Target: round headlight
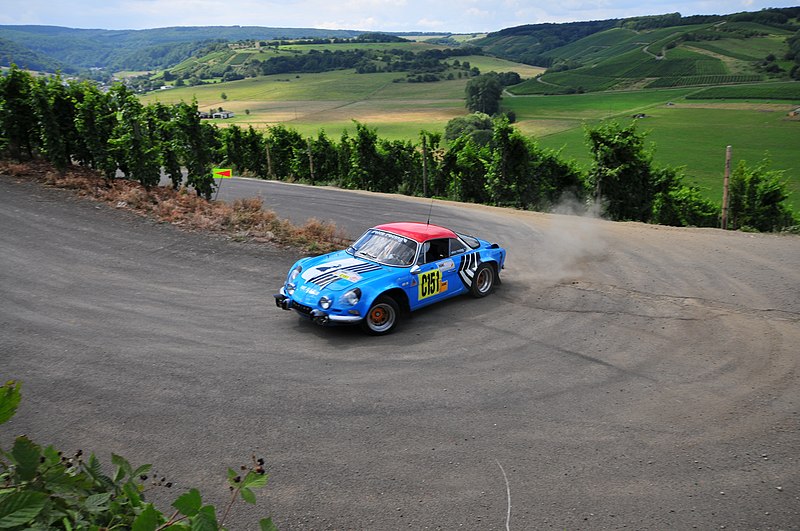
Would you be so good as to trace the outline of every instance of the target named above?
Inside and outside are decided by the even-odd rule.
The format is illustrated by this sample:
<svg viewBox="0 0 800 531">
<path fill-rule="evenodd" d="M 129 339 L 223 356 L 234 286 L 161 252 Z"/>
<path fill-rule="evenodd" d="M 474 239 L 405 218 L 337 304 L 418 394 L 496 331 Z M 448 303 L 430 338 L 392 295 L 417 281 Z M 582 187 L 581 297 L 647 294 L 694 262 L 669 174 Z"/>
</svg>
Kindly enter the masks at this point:
<svg viewBox="0 0 800 531">
<path fill-rule="evenodd" d="M 286 284 L 286 291 L 289 296 L 293 295 L 297 286 L 294 283 L 290 282 Z"/>
<path fill-rule="evenodd" d="M 326 296 L 324 296 L 320 299 L 319 304 L 322 309 L 327 310 L 331 307 L 332 303 L 331 299 L 330 299 Z"/>
<path fill-rule="evenodd" d="M 302 266 L 298 265 L 290 272 L 288 280 L 290 282 L 294 281 L 297 277 L 302 271 Z"/>
<path fill-rule="evenodd" d="M 342 300 L 343 304 L 350 306 L 355 306 L 359 302 L 361 295 L 361 291 L 358 287 L 354 289 L 347 292 L 342 296 Z"/>
</svg>

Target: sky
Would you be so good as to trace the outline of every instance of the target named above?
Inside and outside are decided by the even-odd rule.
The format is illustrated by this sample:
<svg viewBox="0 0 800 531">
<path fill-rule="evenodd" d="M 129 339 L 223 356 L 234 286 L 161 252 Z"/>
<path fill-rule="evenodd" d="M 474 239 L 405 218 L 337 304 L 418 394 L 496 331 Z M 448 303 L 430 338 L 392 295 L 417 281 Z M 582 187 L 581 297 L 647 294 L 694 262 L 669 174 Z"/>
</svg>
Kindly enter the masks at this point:
<svg viewBox="0 0 800 531">
<path fill-rule="evenodd" d="M 312 28 L 399 32 L 431 32 L 476 33 L 493 31 L 526 24 L 594 20 L 679 12 L 683 15 L 704 14 L 724 14 L 741 11 L 753 11 L 768 7 L 788 7 L 800 4 L 800 0 L 789 2 L 756 0 L 535 0 L 311 0 L 72 0 L 1 0 L 0 25 L 34 24 L 85 28 L 118 29 L 144 29 L 175 26 L 260 26 L 290 28 Z"/>
</svg>

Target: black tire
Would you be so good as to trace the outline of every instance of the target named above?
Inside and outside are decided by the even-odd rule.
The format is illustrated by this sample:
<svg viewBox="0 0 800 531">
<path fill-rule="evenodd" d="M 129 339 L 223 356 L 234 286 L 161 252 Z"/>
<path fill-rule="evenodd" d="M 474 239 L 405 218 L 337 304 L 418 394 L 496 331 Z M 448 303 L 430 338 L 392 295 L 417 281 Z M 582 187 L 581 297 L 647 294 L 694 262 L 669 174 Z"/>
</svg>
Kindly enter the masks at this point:
<svg viewBox="0 0 800 531">
<path fill-rule="evenodd" d="M 491 293 L 494 287 L 496 279 L 496 273 L 494 268 L 488 264 L 484 263 L 479 265 L 473 277 L 473 281 L 470 290 L 471 295 L 476 298 L 481 298 Z"/>
<path fill-rule="evenodd" d="M 382 295 L 375 300 L 361 323 L 362 329 L 368 334 L 377 336 L 391 333 L 396 327 L 399 322 L 400 316 L 400 308 L 396 301 L 390 296 Z"/>
</svg>

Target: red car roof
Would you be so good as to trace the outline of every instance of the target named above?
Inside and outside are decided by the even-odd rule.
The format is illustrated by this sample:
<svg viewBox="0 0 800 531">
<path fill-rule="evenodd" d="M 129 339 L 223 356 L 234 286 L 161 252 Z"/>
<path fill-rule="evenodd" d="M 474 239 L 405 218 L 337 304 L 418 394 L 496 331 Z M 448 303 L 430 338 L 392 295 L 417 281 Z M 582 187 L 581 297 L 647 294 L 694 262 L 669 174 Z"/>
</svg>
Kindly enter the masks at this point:
<svg viewBox="0 0 800 531">
<path fill-rule="evenodd" d="M 384 224 L 374 227 L 376 229 L 392 233 L 409 238 L 421 243 L 431 239 L 446 238 L 456 238 L 455 233 L 451 230 L 436 225 L 417 222 L 396 222 Z"/>
</svg>

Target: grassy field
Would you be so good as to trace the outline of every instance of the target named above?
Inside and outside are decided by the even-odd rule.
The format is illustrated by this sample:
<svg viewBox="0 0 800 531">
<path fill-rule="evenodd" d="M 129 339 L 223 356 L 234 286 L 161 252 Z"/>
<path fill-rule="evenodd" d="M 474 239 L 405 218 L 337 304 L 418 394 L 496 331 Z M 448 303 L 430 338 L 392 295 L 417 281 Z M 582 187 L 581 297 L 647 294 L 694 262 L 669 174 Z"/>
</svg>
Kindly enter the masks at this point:
<svg viewBox="0 0 800 531">
<path fill-rule="evenodd" d="M 483 73 L 492 71 L 499 72 L 506 72 L 513 71 L 518 73 L 523 79 L 532 78 L 544 72 L 545 68 L 527 65 L 488 56 L 465 56 L 457 58 L 462 62 L 468 61 L 471 67 L 477 67 Z"/>
<path fill-rule="evenodd" d="M 142 100 L 163 102 L 190 101 L 195 97 L 201 110 L 223 107 L 236 113 L 236 117 L 230 120 L 217 120 L 220 125 L 236 124 L 261 128 L 280 123 L 296 129 L 304 135 L 315 135 L 319 129 L 325 130 L 329 135 L 338 137 L 344 129 L 353 130 L 353 119 L 377 129 L 380 136 L 391 139 L 416 139 L 422 129 L 441 133 L 450 119 L 464 113 L 464 90 L 467 79 L 428 83 L 394 83 L 398 73 L 356 74 L 350 70 L 314 74 L 268 76 L 231 82 L 168 90 L 148 94 Z M 223 91 L 228 99 L 221 98 Z"/>
<path fill-rule="evenodd" d="M 332 136 L 339 136 L 343 130 L 353 130 L 353 119 L 377 129 L 382 137 L 393 139 L 418 138 L 420 130 L 443 132 L 446 124 L 450 119 L 465 113 L 464 94 L 467 78 L 431 83 L 393 82 L 405 76 L 401 73 L 356 74 L 352 69 L 314 74 L 284 74 L 154 92 L 143 97 L 143 102 L 158 101 L 165 103 L 197 99 L 200 110 L 223 108 L 236 112 L 236 118 L 216 121 L 221 125 L 232 124 L 262 128 L 280 123 L 294 128 L 306 135 L 314 135 L 322 129 Z M 498 72 L 515 71 L 525 78 L 540 73 L 542 69 L 491 57 L 465 56 L 453 59 L 466 61 L 483 72 L 494 71 Z"/>
<path fill-rule="evenodd" d="M 643 113 L 646 117 L 638 120 L 638 130 L 647 133 L 647 141 L 654 145 L 657 164 L 684 167 L 688 182 L 698 186 L 709 199 L 720 202 L 726 145 L 733 145 L 733 164 L 745 159 L 751 166 L 765 159 L 771 160 L 771 169 L 785 170 L 795 210 L 800 212 L 800 119 L 788 117 L 788 113 L 800 103 L 743 103 L 739 101 L 721 101 L 685 100 L 679 91 L 652 92 L 623 94 L 564 96 L 525 98 L 518 113 L 527 116 L 520 124 L 521 129 L 537 137 L 541 145 L 561 150 L 564 158 L 573 159 L 586 169 L 591 165 L 591 156 L 584 135 L 584 127 L 597 125 L 603 119 L 613 119 L 625 124 L 629 123 L 635 114 Z M 536 109 L 531 100 L 552 100 Z M 511 106 L 518 105 L 515 99 Z"/>
<path fill-rule="evenodd" d="M 436 49 L 445 49 L 447 46 L 432 43 L 422 42 L 401 42 L 371 43 L 351 42 L 349 43 L 323 44 L 293 44 L 281 45 L 279 49 L 307 53 L 312 50 L 319 51 L 376 50 L 380 51 L 396 49 L 405 50 L 417 53 L 425 50 Z"/>
<path fill-rule="evenodd" d="M 766 83 L 755 85 L 728 86 L 708 88 L 690 95 L 690 99 L 732 99 L 754 101 L 772 100 L 794 102 L 800 102 L 800 83 L 796 82 L 779 82 L 775 83 Z"/>
<path fill-rule="evenodd" d="M 778 55 L 783 51 L 784 46 L 785 35 L 771 35 L 762 37 L 754 37 L 746 40 L 738 39 L 721 39 L 713 41 L 703 41 L 693 42 L 690 46 L 707 50 L 717 54 L 729 56 L 744 61 L 759 61 L 771 53 Z"/>
</svg>

